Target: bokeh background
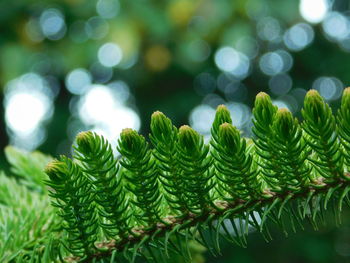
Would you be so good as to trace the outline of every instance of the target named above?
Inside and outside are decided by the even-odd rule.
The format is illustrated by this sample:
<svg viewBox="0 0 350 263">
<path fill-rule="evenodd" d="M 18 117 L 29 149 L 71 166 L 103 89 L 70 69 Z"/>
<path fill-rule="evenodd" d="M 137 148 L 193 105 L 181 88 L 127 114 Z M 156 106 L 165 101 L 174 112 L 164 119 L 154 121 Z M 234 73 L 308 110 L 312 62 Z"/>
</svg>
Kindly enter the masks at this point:
<svg viewBox="0 0 350 263">
<path fill-rule="evenodd" d="M 90 129 L 97 131 L 116 143 L 122 128 L 131 127 L 146 135 L 149 131 L 150 116 L 153 111 L 160 110 L 170 117 L 177 126 L 189 124 L 208 138 L 217 105 L 226 104 L 231 111 L 235 124 L 247 136 L 251 135 L 251 110 L 255 95 L 260 91 L 268 92 L 277 106 L 289 108 L 299 118 L 304 95 L 308 89 L 315 88 L 336 110 L 344 87 L 350 84 L 350 2 L 346 0 L 302 0 L 298 1 L 262 0 L 47 0 L 1 0 L 0 5 L 0 97 L 3 106 L 0 118 L 0 148 L 10 144 L 28 150 L 38 149 L 51 155 L 70 154 L 72 141 L 79 131 Z M 243 249 L 225 245 L 224 255 L 216 259 L 205 253 L 206 262 L 350 262 L 350 225 L 345 223 L 342 228 L 333 228 L 332 224 L 317 233 L 308 229 L 286 239 L 276 232 L 276 240 L 268 245 L 256 233 L 251 235 L 249 249 Z M 7 164 L 1 151 L 0 164 L 6 169 Z"/>
</svg>

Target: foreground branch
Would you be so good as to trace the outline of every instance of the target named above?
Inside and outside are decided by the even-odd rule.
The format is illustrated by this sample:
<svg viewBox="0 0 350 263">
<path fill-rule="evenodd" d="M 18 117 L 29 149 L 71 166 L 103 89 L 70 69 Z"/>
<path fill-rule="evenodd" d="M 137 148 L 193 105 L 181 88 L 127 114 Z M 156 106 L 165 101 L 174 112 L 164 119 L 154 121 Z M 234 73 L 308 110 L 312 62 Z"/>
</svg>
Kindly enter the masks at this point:
<svg viewBox="0 0 350 263">
<path fill-rule="evenodd" d="M 266 222 L 274 222 L 286 232 L 285 221 L 294 229 L 307 217 L 316 228 L 329 202 L 334 207 L 338 221 L 343 201 L 348 202 L 350 155 L 350 87 L 344 90 L 341 107 L 335 117 L 331 108 L 315 90 L 310 90 L 306 95 L 302 112 L 304 120 L 301 124 L 287 109 L 276 109 L 267 93 L 258 93 L 253 111 L 253 140 L 242 138 L 239 130 L 233 126 L 229 110 L 223 105 L 218 107 L 211 131 L 212 136 L 209 144 L 204 144 L 204 137 L 186 125 L 177 129 L 162 112 L 152 114 L 150 139 L 153 149 L 145 138 L 132 129 L 122 130 L 117 149 L 123 155 L 119 160 L 114 157 L 111 144 L 104 138 L 92 132 L 82 132 L 77 137 L 74 159 L 63 157 L 50 163 L 46 168 L 54 206 L 58 207 L 67 238 L 63 243 L 69 260 L 89 261 L 108 258 L 123 257 L 128 261 L 134 261 L 138 255 L 157 261 L 157 253 L 168 255 L 168 247 L 186 257 L 182 247 L 172 243 L 172 235 L 178 240 L 183 239 L 188 248 L 188 239 L 193 239 L 212 250 L 219 250 L 219 236 L 223 235 L 227 239 L 245 247 L 249 226 L 259 230 L 265 238 L 270 239 Z M 211 242 L 205 239 L 203 229 L 208 229 Z M 226 219 L 230 222 L 234 233 L 230 232 L 225 225 Z M 236 226 L 235 220 L 239 220 L 239 227 Z"/>
</svg>

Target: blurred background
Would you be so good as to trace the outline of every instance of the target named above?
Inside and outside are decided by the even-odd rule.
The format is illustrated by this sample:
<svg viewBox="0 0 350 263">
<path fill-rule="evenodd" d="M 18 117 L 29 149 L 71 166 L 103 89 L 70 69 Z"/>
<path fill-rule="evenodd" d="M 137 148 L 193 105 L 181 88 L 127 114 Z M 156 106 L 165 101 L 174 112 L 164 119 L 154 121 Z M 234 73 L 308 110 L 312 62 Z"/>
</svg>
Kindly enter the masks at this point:
<svg viewBox="0 0 350 263">
<path fill-rule="evenodd" d="M 90 129 L 97 131 L 115 143 L 122 129 L 130 126 L 147 136 L 151 112 L 161 110 L 172 119 L 177 126 L 189 124 L 208 138 L 217 105 L 226 104 L 232 113 L 234 124 L 242 130 L 246 136 L 250 136 L 252 104 L 257 93 L 263 91 L 269 93 L 277 106 L 289 108 L 299 118 L 304 95 L 308 89 L 315 88 L 336 110 L 344 87 L 350 84 L 350 2 L 346 0 L 311 0 L 289 1 L 267 0 L 73 0 L 1 0 L 0 5 L 0 97 L 3 107 L 0 116 L 0 149 L 9 144 L 28 150 L 38 149 L 51 155 L 70 154 L 72 141 L 79 131 Z M 206 255 L 206 262 L 325 262 L 350 262 L 350 243 L 349 228 L 345 225 L 345 230 L 331 227 L 317 233 L 310 231 L 293 235 L 289 239 L 279 238 L 271 245 L 266 244 L 259 235 L 252 234 L 248 250 L 227 246 L 223 257 L 216 259 Z M 0 163 L 3 167 L 7 165 L 1 152 Z"/>
</svg>

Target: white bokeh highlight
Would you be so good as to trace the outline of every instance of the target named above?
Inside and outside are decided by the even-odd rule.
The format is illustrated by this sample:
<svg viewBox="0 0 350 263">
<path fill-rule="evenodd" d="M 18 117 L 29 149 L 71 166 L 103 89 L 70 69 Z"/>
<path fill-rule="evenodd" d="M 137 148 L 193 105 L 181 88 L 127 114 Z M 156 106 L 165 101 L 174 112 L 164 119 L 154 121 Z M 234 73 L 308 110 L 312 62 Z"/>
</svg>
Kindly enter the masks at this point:
<svg viewBox="0 0 350 263">
<path fill-rule="evenodd" d="M 214 57 L 215 63 L 219 69 L 232 75 L 238 78 L 239 79 L 244 79 L 248 75 L 250 67 L 250 61 L 248 57 L 244 54 L 231 47 L 226 46 L 221 48 L 217 50 Z"/>
<path fill-rule="evenodd" d="M 34 73 L 28 73 L 7 83 L 5 90 L 5 97 L 4 101 L 5 113 L 5 120 L 11 144 L 27 150 L 33 150 L 39 146 L 45 139 L 45 130 L 43 126 L 44 122 L 48 120 L 53 115 L 53 101 L 55 94 L 45 79 L 39 75 Z"/>
<path fill-rule="evenodd" d="M 322 28 L 327 37 L 332 40 L 340 41 L 345 39 L 349 37 L 350 33 L 350 22 L 347 17 L 338 12 L 330 12 L 326 17 L 323 22 L 322 24 Z"/>
<path fill-rule="evenodd" d="M 114 18 L 118 14 L 120 9 L 120 5 L 119 0 L 98 0 L 96 6 L 96 10 L 99 15 L 103 18 L 108 19 Z"/>
<path fill-rule="evenodd" d="M 67 88 L 72 94 L 79 95 L 84 94 L 89 86 L 91 85 L 92 79 L 91 73 L 85 69 L 81 68 L 80 68 L 72 70 L 66 77 L 65 82 Z"/>
<path fill-rule="evenodd" d="M 121 61 L 123 57 L 123 53 L 119 45 L 118 45 L 114 43 L 106 43 L 99 48 L 98 53 L 98 59 L 101 64 L 106 67 L 113 67 L 118 65 Z"/>
<path fill-rule="evenodd" d="M 39 21 L 41 29 L 42 32 L 44 36 L 51 40 L 58 40 L 62 38 L 66 32 L 66 26 L 64 18 L 62 12 L 57 9 L 53 8 L 52 8 L 45 10 L 41 15 Z"/>
<path fill-rule="evenodd" d="M 325 17 L 329 9 L 329 4 L 328 0 L 300 0 L 299 9 L 301 15 L 307 22 L 314 23 L 318 23 L 322 21 Z"/>
<path fill-rule="evenodd" d="M 311 44 L 314 39 L 314 31 L 312 27 L 308 24 L 304 23 L 298 23 L 290 28 L 286 31 L 283 37 L 284 43 L 289 50 L 294 51 L 300 51 L 302 50 Z"/>
<path fill-rule="evenodd" d="M 340 98 L 343 90 L 344 85 L 343 84 L 339 79 L 332 77 L 319 77 L 314 82 L 313 81 L 312 88 L 318 90 L 320 94 L 325 100 L 330 101 L 335 100 Z"/>
<path fill-rule="evenodd" d="M 94 131 L 104 136 L 115 146 L 123 128 L 131 128 L 139 131 L 141 124 L 141 122 L 139 117 L 135 110 L 125 105 L 126 100 L 130 96 L 128 87 L 123 81 L 116 81 L 107 86 L 105 85 L 91 85 L 86 93 L 80 97 L 77 103 L 77 108 L 78 116 L 85 126 Z M 77 134 L 72 134 L 70 135 L 74 136 Z"/>
</svg>

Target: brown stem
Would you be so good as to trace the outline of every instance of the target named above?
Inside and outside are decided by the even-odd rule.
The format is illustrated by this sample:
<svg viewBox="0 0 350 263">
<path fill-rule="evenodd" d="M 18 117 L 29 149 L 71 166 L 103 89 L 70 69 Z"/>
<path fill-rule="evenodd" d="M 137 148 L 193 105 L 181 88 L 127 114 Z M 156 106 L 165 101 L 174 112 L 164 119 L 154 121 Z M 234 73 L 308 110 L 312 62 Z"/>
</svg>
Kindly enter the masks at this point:
<svg viewBox="0 0 350 263">
<path fill-rule="evenodd" d="M 164 236 L 165 233 L 172 230 L 175 226 L 185 224 L 185 225 L 179 229 L 187 229 L 199 223 L 204 222 L 210 217 L 212 221 L 219 218 L 223 215 L 232 211 L 232 215 L 238 215 L 244 212 L 271 204 L 277 199 L 283 200 L 292 193 L 293 195 L 292 199 L 297 199 L 307 197 L 310 192 L 314 192 L 314 196 L 328 191 L 330 188 L 338 186 L 345 188 L 346 186 L 350 186 L 350 181 L 338 177 L 336 181 L 325 185 L 321 188 L 312 187 L 304 188 L 303 190 L 296 193 L 287 192 L 281 193 L 273 193 L 273 197 L 269 198 L 259 199 L 252 201 L 237 200 L 232 202 L 226 202 L 218 201 L 223 208 L 221 209 L 213 208 L 200 215 L 197 215 L 190 213 L 181 218 L 167 218 L 162 221 L 172 221 L 168 224 L 158 223 L 154 228 L 146 230 L 133 229 L 140 234 L 137 236 L 130 235 L 127 239 L 123 239 L 118 242 L 114 240 L 98 244 L 97 247 L 107 249 L 107 251 L 100 251 L 87 257 L 83 262 L 90 262 L 95 258 L 103 258 L 111 255 L 114 250 L 121 251 L 128 245 L 132 247 L 143 240 L 146 236 L 160 237 Z M 350 177 L 347 173 L 345 177 Z M 68 260 L 73 258 L 67 258 Z"/>
</svg>

